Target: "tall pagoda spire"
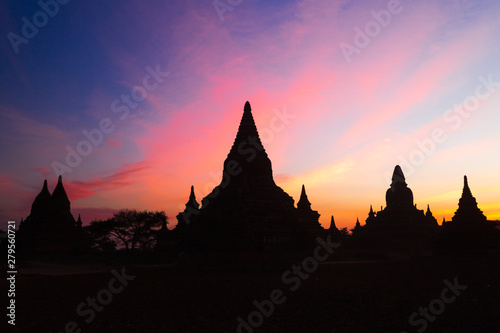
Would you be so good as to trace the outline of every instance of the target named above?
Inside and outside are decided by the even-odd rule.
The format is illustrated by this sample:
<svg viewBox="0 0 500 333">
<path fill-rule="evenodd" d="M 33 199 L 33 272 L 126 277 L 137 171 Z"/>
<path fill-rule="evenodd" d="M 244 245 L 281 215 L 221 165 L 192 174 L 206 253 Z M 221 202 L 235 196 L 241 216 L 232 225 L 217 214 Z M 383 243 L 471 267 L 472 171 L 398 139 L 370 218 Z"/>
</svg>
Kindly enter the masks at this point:
<svg viewBox="0 0 500 333">
<path fill-rule="evenodd" d="M 62 182 L 62 176 L 58 176 L 58 182 L 52 194 L 51 201 L 51 213 L 55 220 L 59 221 L 66 225 L 70 225 L 75 226 L 76 222 L 71 212 L 70 201 L 67 195 Z"/>
<path fill-rule="evenodd" d="M 52 199 L 58 203 L 59 204 L 63 205 L 63 204 L 68 206 L 69 209 L 69 206 L 70 202 L 67 195 L 62 182 L 62 177 L 63 176 L 59 175 L 58 180 L 58 182 L 52 194 Z"/>
<path fill-rule="evenodd" d="M 374 211 L 373 210 L 372 205 L 370 205 L 370 210 L 368 216 L 368 217 L 365 221 L 367 225 L 370 224 L 376 220 L 376 215 Z"/>
<path fill-rule="evenodd" d="M 186 207 L 191 207 L 195 209 L 199 209 L 199 204 L 196 200 L 196 197 L 194 191 L 194 187 L 192 184 L 190 194 L 187 204 L 186 202 Z"/>
<path fill-rule="evenodd" d="M 40 198 L 41 199 L 51 198 L 50 197 L 50 193 L 48 189 L 47 181 L 45 178 L 44 183 L 41 192 L 38 194 L 35 200 L 35 201 Z"/>
<path fill-rule="evenodd" d="M 472 194 L 466 176 L 464 176 L 462 195 L 459 201 L 458 206 L 459 206 L 451 220 L 443 224 L 441 231 L 434 245 L 435 251 L 439 252 L 456 254 L 473 253 L 485 253 L 492 249 L 497 249 L 500 242 L 500 232 L 493 223 L 489 223 L 486 217 L 478 207 L 476 200 Z"/>
<path fill-rule="evenodd" d="M 178 221 L 178 223 L 175 229 L 179 229 L 184 227 L 188 225 L 195 216 L 199 214 L 199 204 L 196 200 L 196 199 L 194 191 L 194 187 L 192 184 L 188 201 L 185 205 L 185 207 L 184 211 L 179 213 L 176 217 Z M 166 221 L 165 223 L 165 228 L 166 226 Z"/>
<path fill-rule="evenodd" d="M 41 218 L 47 213 L 48 206 L 51 198 L 51 195 L 48 189 L 47 182 L 47 180 L 44 180 L 44 182 L 43 187 L 41 191 L 36 197 L 32 204 L 31 213 L 32 217 Z"/>
<path fill-rule="evenodd" d="M 354 229 L 356 231 L 360 229 L 361 227 L 359 220 L 359 217 L 357 217 L 356 223 Z"/>
<path fill-rule="evenodd" d="M 438 225 L 437 220 L 433 215 L 430 209 L 429 205 L 428 203 L 427 208 L 425 215 L 428 222 L 433 225 Z"/>
<path fill-rule="evenodd" d="M 472 198 L 475 201 L 474 197 L 473 197 L 470 189 L 468 183 L 467 177 L 468 176 L 464 175 L 464 185 L 462 193 L 462 198 L 466 198 L 468 199 Z"/>
<path fill-rule="evenodd" d="M 329 230 L 332 231 L 337 230 L 338 232 L 338 228 L 337 228 L 334 220 L 334 216 L 332 214 L 331 218 Z"/>
<path fill-rule="evenodd" d="M 316 231 L 320 229 L 324 230 L 319 223 L 319 219 L 320 215 L 317 211 L 311 209 L 311 204 L 308 199 L 305 189 L 305 185 L 302 185 L 301 195 L 299 200 L 297 203 L 297 209 L 296 213 L 299 220 L 305 226 L 309 229 L 311 233 L 316 233 Z"/>
<path fill-rule="evenodd" d="M 243 113 L 235 140 L 229 153 L 224 163 L 223 174 L 223 178 L 220 186 L 226 185 L 231 186 L 241 187 L 241 182 L 254 183 L 265 183 L 271 186 L 275 185 L 272 174 L 272 169 L 271 162 L 261 142 L 251 110 L 250 102 L 246 101 Z"/>
<path fill-rule="evenodd" d="M 308 210 L 311 209 L 311 204 L 308 199 L 305 189 L 305 187 L 306 186 L 302 185 L 301 195 L 299 200 L 297 204 L 297 208 L 300 209 L 304 209 Z"/>
<path fill-rule="evenodd" d="M 475 198 L 472 194 L 468 184 L 467 176 L 464 176 L 464 184 L 461 198 L 459 200 L 459 206 L 457 210 L 451 220 L 465 223 L 472 223 L 480 221 L 486 221 L 486 217 L 483 213 L 478 207 L 477 202 Z"/>
<path fill-rule="evenodd" d="M 76 222 L 76 227 L 78 228 L 82 228 L 82 223 L 81 218 L 79 213 L 78 218 Z"/>
<path fill-rule="evenodd" d="M 257 130 L 257 128 L 251 111 L 251 107 L 249 102 L 247 101 L 244 106 L 244 110 L 243 114 L 233 146 L 232 146 L 230 154 L 233 153 L 239 153 L 242 149 L 241 145 L 244 143 L 253 145 L 256 148 L 260 150 L 265 152 Z"/>
</svg>

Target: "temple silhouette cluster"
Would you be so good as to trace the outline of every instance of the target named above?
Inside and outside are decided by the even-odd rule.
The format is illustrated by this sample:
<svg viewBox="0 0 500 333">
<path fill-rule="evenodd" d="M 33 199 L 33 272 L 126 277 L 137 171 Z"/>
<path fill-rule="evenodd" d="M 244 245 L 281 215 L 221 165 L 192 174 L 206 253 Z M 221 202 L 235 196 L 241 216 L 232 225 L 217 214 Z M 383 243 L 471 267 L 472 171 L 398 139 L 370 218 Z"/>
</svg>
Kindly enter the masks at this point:
<svg viewBox="0 0 500 333">
<path fill-rule="evenodd" d="M 180 251 L 222 251 L 263 250 L 271 248 L 295 248 L 309 245 L 317 237 L 332 235 L 337 239 L 342 239 L 332 215 L 329 229 L 325 229 L 318 223 L 320 214 L 312 209 L 303 184 L 301 195 L 296 207 L 292 198 L 274 183 L 271 162 L 262 145 L 251 111 L 250 103 L 246 102 L 243 114 L 234 143 L 223 165 L 223 177 L 220 185 L 214 188 L 210 194 L 202 200 L 201 208 L 196 200 L 193 186 L 184 211 L 177 215 L 178 225 L 171 231 L 165 229 L 161 236 L 161 242 Z M 427 211 L 419 210 L 414 203 L 412 191 L 407 185 L 402 169 L 398 164 L 394 170 L 391 186 L 386 192 L 386 206 L 376 213 L 371 206 L 365 223 L 362 227 L 358 219 L 352 233 L 352 237 L 346 245 L 358 248 L 373 248 L 390 250 L 412 255 L 426 255 L 431 253 L 432 248 L 447 247 L 446 241 L 436 241 L 441 229 L 427 204 Z M 459 207 L 453 221 L 469 221 L 473 224 L 482 223 L 489 226 L 489 237 L 499 234 L 496 228 L 477 212 L 477 205 L 469 191 L 464 190 L 465 196 L 460 200 Z M 452 234 L 452 239 L 458 238 Z"/>
<path fill-rule="evenodd" d="M 48 189 L 47 180 L 45 180 L 41 191 L 36 197 L 32 205 L 30 214 L 25 220 L 20 223 L 18 235 L 19 247 L 23 252 L 28 253 L 47 254 L 64 253 L 69 254 L 76 251 L 83 246 L 84 240 L 84 233 L 82 229 L 82 222 L 79 215 L 76 221 L 71 213 L 70 203 L 62 182 L 62 176 L 59 176 L 57 185 L 51 195 Z"/>
<path fill-rule="evenodd" d="M 230 255 L 237 259 L 297 253 L 312 248 L 317 237 L 331 237 L 337 240 L 347 240 L 343 247 L 369 250 L 378 249 L 419 256 L 465 249 L 486 249 L 497 248 L 500 243 L 500 233 L 495 224 L 489 221 L 479 208 L 464 176 L 464 186 L 457 210 L 451 221 L 439 225 L 428 204 L 426 211 L 418 209 L 400 166 L 395 166 L 390 187 L 385 193 L 386 207 L 375 212 L 371 206 L 364 226 L 357 220 L 350 236 L 346 230 L 340 231 L 336 226 L 332 215 L 329 229 L 324 229 L 319 222 L 320 213 L 312 209 L 304 184 L 296 206 L 293 198 L 277 185 L 273 179 L 272 164 L 260 139 L 249 102 L 246 102 L 235 140 L 222 166 L 222 181 L 198 204 L 192 185 L 184 210 L 176 216 L 178 223 L 172 231 L 168 229 L 165 221 L 156 235 L 156 249 L 162 252 L 189 254 L 205 254 L 207 258 Z M 46 179 L 41 191 L 33 202 L 30 215 L 20 224 L 19 237 L 20 244 L 27 252 L 48 253 L 69 253 L 81 247 L 85 238 L 80 215 L 76 222 L 70 210 L 70 203 L 60 177 L 53 193 L 49 193 Z"/>
</svg>

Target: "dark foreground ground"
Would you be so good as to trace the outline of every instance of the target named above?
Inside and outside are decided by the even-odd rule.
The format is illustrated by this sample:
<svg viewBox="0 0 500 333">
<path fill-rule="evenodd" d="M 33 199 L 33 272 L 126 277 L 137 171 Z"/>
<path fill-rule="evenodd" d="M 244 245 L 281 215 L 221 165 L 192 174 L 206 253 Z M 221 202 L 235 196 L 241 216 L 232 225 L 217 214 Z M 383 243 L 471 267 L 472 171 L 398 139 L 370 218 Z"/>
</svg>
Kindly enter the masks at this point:
<svg viewBox="0 0 500 333">
<path fill-rule="evenodd" d="M 285 269 L 260 271 L 256 270 L 188 270 L 165 266 L 124 265 L 126 274 L 135 276 L 122 291 L 112 295 L 111 301 L 106 298 L 109 281 L 113 278 L 112 267 L 102 267 L 93 273 L 82 273 L 73 267 L 77 274 L 48 276 L 41 269 L 37 274 L 18 275 L 16 287 L 16 327 L 6 325 L 5 314 L 3 321 L 9 332 L 65 332 L 65 325 L 73 320 L 79 328 L 69 327 L 68 332 L 126 332 L 237 332 L 239 316 L 258 325 L 261 318 L 263 322 L 259 328 L 241 327 L 239 332 L 396 332 L 500 332 L 500 260 L 489 258 L 434 258 L 403 261 L 324 263 L 305 280 L 292 273 L 282 278 Z M 79 304 L 100 293 L 103 302 L 108 302 L 89 324 L 84 321 L 90 317 L 87 304 L 81 310 L 88 312 L 81 317 L 76 311 Z M 275 305 L 269 317 L 259 315 L 253 302 L 269 300 L 271 291 L 280 289 L 284 296 L 277 297 L 282 304 Z M 413 318 L 416 322 L 413 326 L 409 324 L 409 318 L 413 313 L 433 305 L 435 315 L 429 313 L 427 320 L 419 314 Z M 457 291 L 458 297 L 446 289 L 445 278 L 452 284 L 466 285 L 467 289 Z M 6 280 L 0 281 L 2 290 L 6 290 Z M 123 266 L 115 266 L 116 271 L 121 272 Z M 271 312 L 268 301 L 265 310 Z M 442 302 L 442 294 L 449 303 Z M 118 281 L 113 287 L 120 287 Z"/>
</svg>

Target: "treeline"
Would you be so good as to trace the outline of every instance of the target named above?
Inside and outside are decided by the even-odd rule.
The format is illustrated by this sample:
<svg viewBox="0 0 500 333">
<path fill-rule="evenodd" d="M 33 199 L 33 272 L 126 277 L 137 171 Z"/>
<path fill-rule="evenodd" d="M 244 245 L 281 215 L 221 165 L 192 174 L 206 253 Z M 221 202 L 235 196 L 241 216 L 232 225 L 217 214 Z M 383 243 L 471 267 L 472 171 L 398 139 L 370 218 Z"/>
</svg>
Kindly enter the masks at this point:
<svg viewBox="0 0 500 333">
<path fill-rule="evenodd" d="M 141 211 L 137 210 L 124 209 L 114 213 L 112 217 L 105 220 L 94 220 L 87 226 L 83 227 L 90 239 L 90 244 L 92 248 L 105 252 L 110 252 L 119 249 L 123 249 L 126 251 L 150 251 L 154 250 L 158 233 L 162 230 L 165 230 L 168 222 L 167 217 L 164 211 L 149 211 L 145 210 Z"/>
</svg>

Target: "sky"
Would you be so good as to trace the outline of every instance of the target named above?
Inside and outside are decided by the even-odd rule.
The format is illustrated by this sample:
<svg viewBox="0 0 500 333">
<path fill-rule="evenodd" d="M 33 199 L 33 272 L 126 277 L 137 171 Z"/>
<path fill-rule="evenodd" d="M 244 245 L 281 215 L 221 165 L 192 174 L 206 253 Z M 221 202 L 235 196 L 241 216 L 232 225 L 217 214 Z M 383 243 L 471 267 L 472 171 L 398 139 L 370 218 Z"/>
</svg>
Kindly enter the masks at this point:
<svg viewBox="0 0 500 333">
<path fill-rule="evenodd" d="M 272 163 L 275 182 L 298 202 L 302 183 L 323 226 L 327 227 L 333 214 L 338 228 L 353 227 L 358 217 L 363 225 L 371 204 L 376 211 L 385 205 L 385 197 L 395 165 L 400 164 L 419 210 L 429 206 L 438 221 L 452 219 L 463 187 L 463 175 L 467 175 L 473 195 L 489 220 L 500 219 L 500 63 L 500 2 L 493 0 L 385 0 L 300 0 L 278 1 L 222 0 L 70 1 L 64 0 L 20 1 L 1 1 L 0 104 L 0 228 L 5 229 L 6 221 L 27 218 L 33 201 L 46 179 L 52 192 L 61 173 L 75 219 L 80 213 L 84 224 L 111 216 L 113 212 L 123 208 L 167 211 L 170 229 L 177 223 L 175 216 L 183 210 L 192 184 L 199 203 L 221 180 L 223 163 L 233 143 L 246 100 L 250 102 L 258 131 Z"/>
</svg>

